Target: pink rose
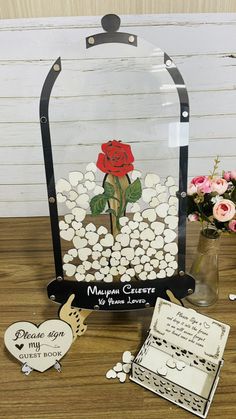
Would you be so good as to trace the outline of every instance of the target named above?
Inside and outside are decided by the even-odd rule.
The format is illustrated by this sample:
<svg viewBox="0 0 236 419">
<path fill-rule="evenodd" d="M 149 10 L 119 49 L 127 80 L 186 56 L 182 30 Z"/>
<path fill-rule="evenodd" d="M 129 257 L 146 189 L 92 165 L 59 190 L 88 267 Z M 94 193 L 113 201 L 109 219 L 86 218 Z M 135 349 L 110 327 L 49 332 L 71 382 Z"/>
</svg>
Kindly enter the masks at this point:
<svg viewBox="0 0 236 419">
<path fill-rule="evenodd" d="M 235 206 L 233 202 L 227 199 L 223 199 L 215 204 L 213 208 L 213 215 L 215 219 L 221 222 L 226 222 L 230 220 L 234 217 L 235 213 Z"/>
<path fill-rule="evenodd" d="M 236 232 L 236 220 L 231 220 L 228 225 L 228 227 L 231 231 Z"/>
<path fill-rule="evenodd" d="M 199 220 L 199 216 L 195 213 L 190 214 L 188 216 L 188 220 L 192 222 L 197 221 Z"/>
<path fill-rule="evenodd" d="M 220 178 L 216 178 L 212 180 L 211 184 L 212 192 L 216 192 L 220 195 L 221 195 L 226 191 L 228 187 L 228 182 L 224 179 Z"/>
<path fill-rule="evenodd" d="M 194 178 L 193 178 L 190 184 L 192 184 L 197 187 L 197 192 L 208 193 L 212 192 L 211 191 L 211 183 L 208 177 L 206 176 L 198 176 Z"/>
<path fill-rule="evenodd" d="M 188 186 L 187 194 L 190 195 L 196 194 L 197 192 L 197 188 L 194 184 L 190 183 Z"/>
<path fill-rule="evenodd" d="M 234 171 L 231 171 L 231 179 L 235 180 L 236 178 L 236 170 L 232 170 Z"/>
<path fill-rule="evenodd" d="M 226 172 L 225 171 L 223 176 L 225 180 L 229 182 L 231 179 L 231 172 L 229 171 Z"/>
</svg>

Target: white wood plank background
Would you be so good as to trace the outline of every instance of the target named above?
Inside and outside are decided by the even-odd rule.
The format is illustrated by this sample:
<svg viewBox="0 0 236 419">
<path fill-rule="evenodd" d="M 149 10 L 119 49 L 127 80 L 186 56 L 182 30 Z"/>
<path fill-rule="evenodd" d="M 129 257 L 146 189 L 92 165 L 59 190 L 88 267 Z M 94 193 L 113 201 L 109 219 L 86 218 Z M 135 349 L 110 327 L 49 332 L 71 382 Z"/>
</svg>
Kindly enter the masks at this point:
<svg viewBox="0 0 236 419">
<path fill-rule="evenodd" d="M 189 1 L 183 0 L 160 0 L 156 1 L 150 0 L 100 0 L 58 0 L 54 1 L 42 0 L 0 0 L 1 18 L 7 19 L 16 18 L 23 18 L 58 16 L 74 16 L 103 15 L 107 13 L 115 13 L 119 15 L 124 14 L 141 14 L 154 13 L 158 14 L 165 13 L 212 13 L 235 12 L 235 0 L 193 0 Z"/>
<path fill-rule="evenodd" d="M 119 82 L 119 60 L 116 65 L 116 83 L 109 77 L 99 77 L 99 71 L 105 67 L 111 71 L 114 64 L 109 59 L 104 48 L 104 53 L 93 51 L 96 60 L 85 59 L 79 46 L 86 36 L 100 31 L 100 17 L 72 17 L 70 18 L 50 18 L 11 20 L 0 21 L 0 93 L 0 216 L 33 216 L 48 214 L 45 180 L 38 113 L 39 99 L 43 82 L 52 64 L 58 56 L 62 57 L 64 71 L 71 76 L 71 84 L 64 83 L 63 70 L 59 77 L 51 99 L 51 116 L 56 168 L 64 176 L 77 165 L 83 169 L 96 151 L 100 143 L 106 139 L 114 125 L 114 116 L 110 111 L 112 102 L 120 109 L 118 118 L 126 118 L 126 111 L 121 107 L 127 87 L 132 95 L 127 98 L 131 111 L 123 132 L 119 131 L 123 137 L 127 138 L 127 130 L 134 133 L 129 141 L 135 143 L 141 141 L 146 117 L 154 119 L 149 119 L 149 134 L 150 147 L 143 149 L 137 147 L 136 159 L 145 171 L 155 166 L 150 145 L 156 139 L 155 118 L 159 111 L 160 123 L 158 133 L 161 140 L 165 130 L 164 125 L 174 110 L 170 107 L 163 109 L 157 107 L 160 90 L 156 81 L 147 87 L 145 83 L 146 72 L 154 60 L 146 57 L 141 64 L 130 58 L 130 65 L 137 76 L 136 86 Z M 212 166 L 213 157 L 220 155 L 222 169 L 229 170 L 236 168 L 236 14 L 195 14 L 179 15 L 158 15 L 122 16 L 122 30 L 132 32 L 161 48 L 173 58 L 182 74 L 188 88 L 191 108 L 189 177 L 208 173 Z M 94 108 L 94 90 L 96 90 L 96 121 L 85 111 L 84 102 L 88 110 Z M 149 93 L 149 107 L 144 105 L 140 114 L 140 107 L 135 108 L 135 103 L 145 101 L 145 93 Z M 73 81 L 79 76 L 80 83 L 76 92 Z M 116 98 L 106 94 L 112 86 Z M 102 110 L 105 106 L 106 112 L 105 120 Z M 80 134 L 78 139 L 74 134 L 77 130 Z"/>
</svg>

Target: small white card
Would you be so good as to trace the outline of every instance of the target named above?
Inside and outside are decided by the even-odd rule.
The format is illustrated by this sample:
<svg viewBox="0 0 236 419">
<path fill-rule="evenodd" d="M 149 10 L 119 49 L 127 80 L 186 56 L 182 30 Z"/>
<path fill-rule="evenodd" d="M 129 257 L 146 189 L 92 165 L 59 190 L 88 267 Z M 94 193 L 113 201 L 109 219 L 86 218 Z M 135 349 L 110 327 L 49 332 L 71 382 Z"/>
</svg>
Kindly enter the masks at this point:
<svg viewBox="0 0 236 419">
<path fill-rule="evenodd" d="M 71 327 L 65 322 L 58 319 L 53 319 L 43 322 L 38 326 L 29 322 L 17 322 L 9 326 L 5 333 L 4 338 L 5 345 L 9 352 L 20 362 L 27 365 L 36 371 L 43 372 L 50 368 L 66 354 L 70 347 L 73 341 L 73 335 Z"/>
<path fill-rule="evenodd" d="M 184 348 L 198 356 L 213 362 L 217 362 L 222 359 L 230 328 L 229 326 L 206 316 L 199 314 L 195 310 L 179 306 L 158 297 L 155 307 L 151 324 L 151 330 L 154 335 L 158 336 L 167 341 L 180 347 Z"/>
</svg>

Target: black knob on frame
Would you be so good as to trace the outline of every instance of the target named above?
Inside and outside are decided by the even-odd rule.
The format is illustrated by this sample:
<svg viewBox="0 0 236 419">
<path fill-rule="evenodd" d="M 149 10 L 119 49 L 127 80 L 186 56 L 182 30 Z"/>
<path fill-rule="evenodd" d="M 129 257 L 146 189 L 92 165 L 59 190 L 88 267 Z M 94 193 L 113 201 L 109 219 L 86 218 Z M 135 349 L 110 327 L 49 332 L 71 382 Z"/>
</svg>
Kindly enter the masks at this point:
<svg viewBox="0 0 236 419">
<path fill-rule="evenodd" d="M 104 31 L 109 32 L 115 32 L 119 30 L 121 21 L 119 17 L 120 16 L 118 16 L 114 14 L 106 14 L 101 20 L 101 24 Z"/>
</svg>

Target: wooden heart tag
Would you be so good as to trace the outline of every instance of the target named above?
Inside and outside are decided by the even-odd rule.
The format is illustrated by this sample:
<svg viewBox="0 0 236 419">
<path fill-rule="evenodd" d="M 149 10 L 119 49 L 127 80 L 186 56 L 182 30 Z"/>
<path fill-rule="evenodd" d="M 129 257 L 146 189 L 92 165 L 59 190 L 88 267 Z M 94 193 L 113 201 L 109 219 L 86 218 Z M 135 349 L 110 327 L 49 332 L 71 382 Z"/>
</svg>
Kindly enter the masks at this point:
<svg viewBox="0 0 236 419">
<path fill-rule="evenodd" d="M 69 349 L 73 341 L 73 335 L 71 327 L 64 321 L 57 319 L 45 321 L 38 326 L 28 322 L 17 322 L 9 326 L 5 333 L 4 338 L 5 345 L 10 353 L 19 361 L 24 364 L 26 363 L 31 368 L 40 372 L 44 372 L 51 367 L 65 355 Z"/>
</svg>

